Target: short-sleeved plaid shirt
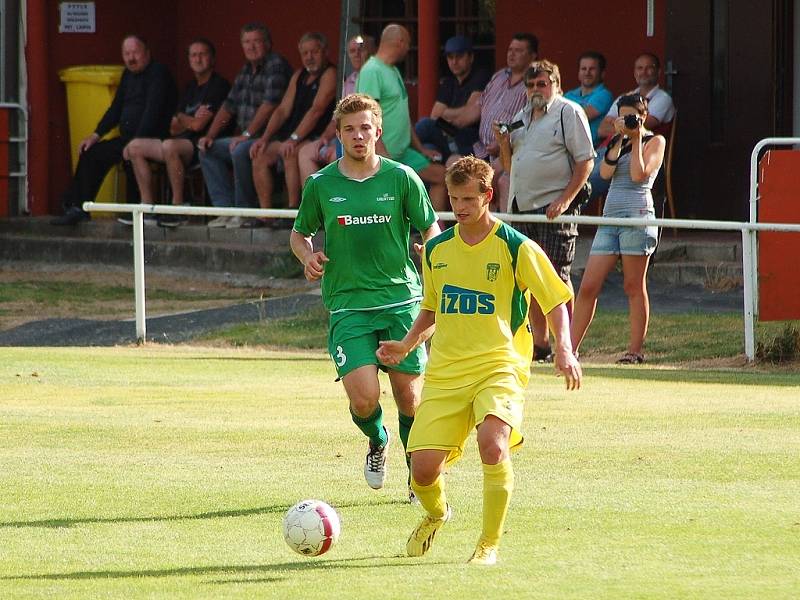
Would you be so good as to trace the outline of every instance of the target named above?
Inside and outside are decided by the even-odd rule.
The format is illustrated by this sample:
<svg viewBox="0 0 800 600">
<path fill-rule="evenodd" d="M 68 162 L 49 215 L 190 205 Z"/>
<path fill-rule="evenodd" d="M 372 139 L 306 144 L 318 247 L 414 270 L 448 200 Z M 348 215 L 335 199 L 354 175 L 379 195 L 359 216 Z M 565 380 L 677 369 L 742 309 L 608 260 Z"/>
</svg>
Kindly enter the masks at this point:
<svg viewBox="0 0 800 600">
<path fill-rule="evenodd" d="M 284 57 L 272 51 L 253 69 L 249 63 L 245 64 L 236 77 L 228 96 L 223 104 L 223 108 L 235 116 L 238 130 L 243 132 L 248 126 L 262 103 L 279 104 L 285 92 L 292 74 L 291 67 Z M 254 136 L 261 135 L 263 129 L 257 132 L 249 132 Z"/>
</svg>

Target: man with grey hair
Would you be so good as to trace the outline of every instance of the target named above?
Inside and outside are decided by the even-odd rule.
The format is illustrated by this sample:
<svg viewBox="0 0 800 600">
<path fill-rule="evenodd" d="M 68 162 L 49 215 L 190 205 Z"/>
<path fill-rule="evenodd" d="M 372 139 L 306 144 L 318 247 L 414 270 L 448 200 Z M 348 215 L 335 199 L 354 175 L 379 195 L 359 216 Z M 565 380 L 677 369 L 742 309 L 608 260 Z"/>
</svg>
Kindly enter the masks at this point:
<svg viewBox="0 0 800 600">
<path fill-rule="evenodd" d="M 255 208 L 255 192 L 252 177 L 252 168 L 249 150 L 253 142 L 262 132 L 265 125 L 283 97 L 291 74 L 291 68 L 285 58 L 272 51 L 270 33 L 262 23 L 250 23 L 241 28 L 240 39 L 246 62 L 234 81 L 231 91 L 212 122 L 206 135 L 198 141 L 201 166 L 213 206 L 225 207 Z M 242 222 L 241 217 L 219 217 L 208 223 L 209 227 L 239 227 Z M 224 136 L 227 128 L 234 123 L 238 134 L 232 137 Z"/>
<path fill-rule="evenodd" d="M 301 185 L 298 158 L 298 152 L 304 146 L 321 135 L 331 120 L 335 104 L 337 77 L 337 68 L 328 61 L 328 41 L 322 33 L 311 32 L 303 35 L 299 40 L 298 47 L 303 67 L 294 73 L 282 101 L 272 114 L 262 136 L 250 148 L 253 172 L 253 179 L 261 208 L 272 208 L 273 179 L 272 168 L 281 159 L 284 168 L 288 207 L 295 208 L 299 207 Z M 251 218 L 243 223 L 243 227 L 262 227 L 266 221 Z M 291 228 L 291 221 L 273 220 L 273 225 Z"/>
<path fill-rule="evenodd" d="M 524 76 L 528 104 L 514 116 L 512 123 L 518 122 L 522 125 L 511 133 L 495 124 L 494 129 L 504 169 L 510 170 L 509 200 L 511 213 L 546 215 L 548 219 L 553 219 L 568 211 L 572 202 L 587 180 L 592 169 L 595 155 L 588 120 L 584 111 L 578 104 L 562 96 L 559 66 L 547 60 L 539 60 L 531 63 Z M 578 232 L 576 224 L 516 223 L 514 227 L 541 246 L 563 281 L 572 289 L 570 274 Z M 547 320 L 536 302 L 531 302 L 530 315 L 534 336 L 534 355 L 537 360 L 546 360 L 551 355 Z M 572 303 L 571 299 L 567 306 L 571 316 Z"/>
</svg>

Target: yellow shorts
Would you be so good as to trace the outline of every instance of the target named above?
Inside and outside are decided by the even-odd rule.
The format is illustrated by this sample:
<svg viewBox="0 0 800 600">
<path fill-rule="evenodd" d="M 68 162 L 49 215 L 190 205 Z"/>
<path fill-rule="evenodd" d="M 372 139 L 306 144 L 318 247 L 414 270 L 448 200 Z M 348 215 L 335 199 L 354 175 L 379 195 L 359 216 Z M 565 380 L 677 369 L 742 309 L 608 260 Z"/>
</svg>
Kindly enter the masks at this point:
<svg viewBox="0 0 800 600">
<path fill-rule="evenodd" d="M 510 449 L 517 449 L 524 441 L 521 431 L 524 403 L 524 390 L 514 375 L 501 373 L 462 388 L 448 389 L 436 388 L 426 383 L 423 388 L 421 402 L 416 412 L 408 443 L 408 452 L 426 449 L 448 450 L 447 464 L 454 462 L 463 454 L 464 444 L 472 429 L 483 422 L 487 415 L 494 415 L 512 427 L 509 443 Z"/>
</svg>

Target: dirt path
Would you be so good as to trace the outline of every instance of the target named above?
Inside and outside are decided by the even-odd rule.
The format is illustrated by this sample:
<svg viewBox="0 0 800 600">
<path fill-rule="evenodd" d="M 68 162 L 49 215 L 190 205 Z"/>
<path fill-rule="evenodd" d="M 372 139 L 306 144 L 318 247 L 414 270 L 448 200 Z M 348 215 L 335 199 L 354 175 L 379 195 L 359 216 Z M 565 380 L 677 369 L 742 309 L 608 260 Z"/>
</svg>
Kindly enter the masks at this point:
<svg viewBox="0 0 800 600">
<path fill-rule="evenodd" d="M 135 316 L 133 271 L 123 267 L 100 268 L 96 266 L 25 263 L 0 263 L 0 330 L 6 330 L 29 322 L 50 318 L 75 318 L 104 320 L 129 319 Z M 239 303 L 308 291 L 316 287 L 302 280 L 281 280 L 229 274 L 212 274 L 181 270 L 148 268 L 146 275 L 147 312 L 149 317 L 172 313 L 221 307 Z"/>
</svg>

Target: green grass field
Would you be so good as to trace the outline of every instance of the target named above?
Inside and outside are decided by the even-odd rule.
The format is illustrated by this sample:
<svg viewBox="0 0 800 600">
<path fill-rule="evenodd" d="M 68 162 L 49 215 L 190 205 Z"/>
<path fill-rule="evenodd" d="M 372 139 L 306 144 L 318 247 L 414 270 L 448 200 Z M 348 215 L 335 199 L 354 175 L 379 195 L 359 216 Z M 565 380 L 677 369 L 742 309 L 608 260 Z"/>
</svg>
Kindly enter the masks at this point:
<svg viewBox="0 0 800 600">
<path fill-rule="evenodd" d="M 422 511 L 405 503 L 405 474 L 399 444 L 392 449 L 388 487 L 378 492 L 368 489 L 361 473 L 365 443 L 347 417 L 345 398 L 324 353 L 149 346 L 145 348 L 89 349 L 0 349 L 0 597 L 369 598 L 793 598 L 800 588 L 800 374 L 588 366 L 583 390 L 568 394 L 548 366 L 537 366 L 527 396 L 524 449 L 514 458 L 517 482 L 498 567 L 486 569 L 466 566 L 480 528 L 480 470 L 474 441 L 446 479 L 456 518 L 442 529 L 431 552 L 420 560 L 403 557 L 406 538 Z M 324 499 L 336 507 L 344 523 L 340 543 L 324 557 L 308 559 L 292 553 L 282 540 L 281 521 L 287 507 L 306 496 Z M 390 427 L 396 432 L 396 411 L 389 399 L 384 404 Z"/>
</svg>

